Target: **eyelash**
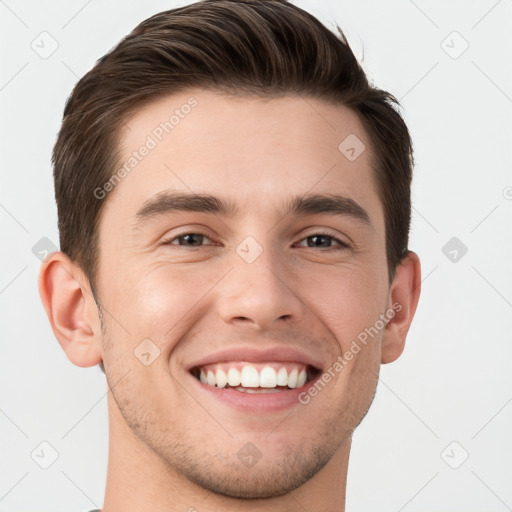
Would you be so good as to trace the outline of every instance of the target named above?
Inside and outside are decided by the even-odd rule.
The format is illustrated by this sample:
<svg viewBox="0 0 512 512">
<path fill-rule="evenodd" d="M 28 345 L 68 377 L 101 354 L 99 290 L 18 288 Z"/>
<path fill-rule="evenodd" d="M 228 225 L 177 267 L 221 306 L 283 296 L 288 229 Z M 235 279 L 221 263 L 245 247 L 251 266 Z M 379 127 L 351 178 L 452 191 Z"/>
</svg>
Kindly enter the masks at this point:
<svg viewBox="0 0 512 512">
<path fill-rule="evenodd" d="M 329 233 L 323 232 L 316 232 L 307 236 L 300 240 L 302 243 L 302 241 L 315 236 L 327 237 L 333 240 L 339 244 L 331 247 L 323 248 L 318 248 L 323 252 L 327 252 L 342 251 L 350 249 L 350 245 Z M 178 244 L 172 244 L 173 241 L 188 235 L 200 235 L 205 237 L 209 239 L 209 237 L 199 232 L 185 232 L 162 242 L 162 245 L 176 245 L 180 247 L 187 247 L 185 246 L 181 246 Z M 189 246 L 193 250 L 197 249 L 200 247 Z M 316 247 L 305 247 L 310 249 L 314 249 Z"/>
</svg>

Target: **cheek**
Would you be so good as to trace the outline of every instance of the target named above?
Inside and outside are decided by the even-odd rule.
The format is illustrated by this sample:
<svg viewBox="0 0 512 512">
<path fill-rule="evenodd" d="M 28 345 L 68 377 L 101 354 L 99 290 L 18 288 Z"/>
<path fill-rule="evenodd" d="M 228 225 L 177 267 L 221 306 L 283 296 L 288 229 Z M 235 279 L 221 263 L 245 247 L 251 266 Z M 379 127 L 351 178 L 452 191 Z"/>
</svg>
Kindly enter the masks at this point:
<svg viewBox="0 0 512 512">
<path fill-rule="evenodd" d="M 336 337 L 339 352 L 328 370 L 336 382 L 331 399 L 336 403 L 345 403 L 347 407 L 347 414 L 352 414 L 354 420 L 357 424 L 367 411 L 374 396 L 380 363 L 380 346 L 384 324 L 381 319 L 381 314 L 385 312 L 387 294 L 386 281 L 376 269 L 367 267 L 359 272 L 348 272 L 344 279 L 339 277 L 339 285 L 332 286 L 321 306 L 326 316 L 325 323 Z"/>
<path fill-rule="evenodd" d="M 202 313 L 207 301 L 208 293 L 219 279 L 218 275 L 207 268 L 178 266 L 167 263 L 155 263 L 139 270 L 136 265 L 128 272 L 120 273 L 112 280 L 109 301 L 116 312 L 115 316 L 126 328 L 134 342 L 148 338 L 155 342 L 163 352 L 172 347 L 186 330 L 190 328 L 190 323 L 197 319 L 197 315 Z"/>
<path fill-rule="evenodd" d="M 301 286 L 304 300 L 319 322 L 328 329 L 337 342 L 338 353 L 336 357 L 350 348 L 353 341 L 364 337 L 365 333 L 374 326 L 384 311 L 387 297 L 385 283 L 380 274 L 371 268 L 357 268 L 348 266 L 344 268 L 332 268 L 328 271 L 306 274 L 302 274 L 301 279 L 303 279 Z M 310 283 L 316 283 L 313 288 Z"/>
</svg>

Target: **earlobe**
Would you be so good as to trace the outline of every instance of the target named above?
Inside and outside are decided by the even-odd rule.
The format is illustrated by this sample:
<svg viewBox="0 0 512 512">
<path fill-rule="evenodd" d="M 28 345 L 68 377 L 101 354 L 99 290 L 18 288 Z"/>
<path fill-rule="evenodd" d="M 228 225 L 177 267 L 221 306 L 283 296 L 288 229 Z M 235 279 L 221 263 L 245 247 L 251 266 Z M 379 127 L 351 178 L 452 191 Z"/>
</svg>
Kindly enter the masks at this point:
<svg viewBox="0 0 512 512">
<path fill-rule="evenodd" d="M 416 253 L 409 251 L 402 261 L 397 267 L 396 274 L 390 289 L 389 302 L 389 307 L 394 311 L 394 315 L 389 321 L 384 331 L 382 340 L 381 361 L 384 364 L 395 361 L 402 353 L 404 349 L 407 334 L 416 310 L 419 299 L 421 288 L 421 267 L 419 258 Z"/>
<path fill-rule="evenodd" d="M 96 304 L 90 291 L 89 282 L 80 267 L 74 263 L 62 252 L 54 252 L 43 262 L 39 273 L 38 284 L 41 299 L 55 336 L 71 362 L 79 367 L 87 367 L 96 365 L 102 360 L 101 349 L 101 324 L 98 317 Z"/>
</svg>

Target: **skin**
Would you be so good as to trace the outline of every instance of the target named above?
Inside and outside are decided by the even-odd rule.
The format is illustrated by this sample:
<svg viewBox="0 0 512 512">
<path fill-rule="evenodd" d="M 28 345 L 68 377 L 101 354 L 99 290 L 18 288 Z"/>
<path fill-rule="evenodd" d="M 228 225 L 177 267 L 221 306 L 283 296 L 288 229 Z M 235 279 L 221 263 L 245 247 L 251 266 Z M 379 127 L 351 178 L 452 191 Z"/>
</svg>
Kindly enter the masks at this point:
<svg viewBox="0 0 512 512">
<path fill-rule="evenodd" d="M 413 251 L 402 261 L 390 286 L 387 271 L 384 215 L 371 166 L 371 143 L 357 116 L 351 110 L 316 99 L 292 95 L 270 100 L 252 97 L 235 98 L 201 90 L 192 90 L 155 101 L 132 116 L 121 136 L 127 158 L 169 114 L 193 96 L 199 103 L 115 188 L 107 199 L 100 223 L 100 249 L 97 291 L 103 308 L 100 314 L 82 269 L 59 251 L 49 256 L 42 266 L 39 281 L 40 294 L 55 335 L 71 362 L 83 368 L 104 362 L 108 385 L 109 453 L 104 512 L 167 511 L 171 510 L 230 511 L 344 510 L 346 481 L 352 433 L 367 412 L 374 397 L 380 365 L 394 361 L 401 354 L 420 294 L 420 262 Z M 192 385 L 186 367 L 201 357 L 231 346 L 297 348 L 320 362 L 324 371 L 349 349 L 354 339 L 397 302 L 402 308 L 308 404 L 268 413 L 242 412 L 216 400 L 208 399 Z M 163 191 L 208 193 L 234 202 L 240 211 L 233 217 L 194 212 L 166 213 L 137 225 L 136 213 L 149 198 Z M 301 216 L 283 215 L 289 197 L 306 193 L 339 194 L 353 199 L 368 212 L 371 226 L 351 217 L 320 214 Z M 350 134 L 356 134 L 367 148 L 355 161 L 349 161 L 337 147 Z M 253 236 L 264 252 L 250 265 L 235 250 L 247 236 Z M 133 355 L 137 346 L 148 337 L 161 353 L 148 367 Z M 236 454 L 248 441 L 256 447 L 262 458 L 252 467 L 243 466 Z M 328 238 L 315 247 L 309 237 L 326 231 L 350 245 L 347 250 L 325 251 L 338 243 Z M 175 237 L 188 233 L 206 235 L 197 245 Z"/>
</svg>

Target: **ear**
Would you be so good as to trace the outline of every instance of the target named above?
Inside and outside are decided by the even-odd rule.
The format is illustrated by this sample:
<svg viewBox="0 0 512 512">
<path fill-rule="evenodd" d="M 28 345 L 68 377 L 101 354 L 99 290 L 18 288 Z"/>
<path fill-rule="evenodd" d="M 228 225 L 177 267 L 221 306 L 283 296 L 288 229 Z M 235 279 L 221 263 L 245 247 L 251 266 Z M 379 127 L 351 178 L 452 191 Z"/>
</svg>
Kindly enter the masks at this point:
<svg viewBox="0 0 512 512">
<path fill-rule="evenodd" d="M 416 253 L 409 251 L 407 255 L 396 268 L 396 274 L 391 285 L 390 290 L 388 308 L 392 309 L 395 313 L 393 317 L 388 322 L 383 334 L 381 352 L 381 362 L 384 364 L 395 361 L 403 352 L 408 331 L 416 310 L 419 299 L 421 287 L 421 267 L 419 258 Z"/>
<path fill-rule="evenodd" d="M 88 367 L 96 365 L 102 360 L 101 347 L 101 324 L 96 303 L 90 290 L 90 284 L 80 267 L 74 263 L 63 252 L 54 252 L 47 257 L 41 266 L 38 281 L 39 293 L 45 310 L 55 336 L 71 362 L 80 367 Z"/>
</svg>

